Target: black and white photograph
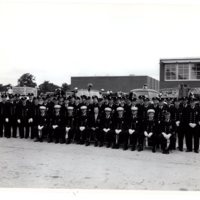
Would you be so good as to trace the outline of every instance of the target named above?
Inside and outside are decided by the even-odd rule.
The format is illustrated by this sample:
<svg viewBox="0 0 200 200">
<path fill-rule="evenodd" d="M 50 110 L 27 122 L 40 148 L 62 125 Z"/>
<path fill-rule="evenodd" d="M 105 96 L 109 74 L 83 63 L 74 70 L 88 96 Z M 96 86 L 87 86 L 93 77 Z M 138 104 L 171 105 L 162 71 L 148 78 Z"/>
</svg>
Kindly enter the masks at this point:
<svg viewBox="0 0 200 200">
<path fill-rule="evenodd" d="M 137 193 L 160 192 L 175 193 L 184 195 L 193 192 L 198 196 L 200 189 L 200 155 L 199 151 L 200 125 L 200 2 L 195 0 L 52 0 L 0 0 L 0 192 L 5 189 L 9 192 L 19 189 L 23 194 L 30 189 L 34 190 L 75 191 L 72 195 L 75 199 L 80 192 L 97 192 L 94 198 L 100 197 L 104 190 L 108 199 L 107 192 L 115 193 L 115 199 L 127 198 L 123 193 Z"/>
</svg>

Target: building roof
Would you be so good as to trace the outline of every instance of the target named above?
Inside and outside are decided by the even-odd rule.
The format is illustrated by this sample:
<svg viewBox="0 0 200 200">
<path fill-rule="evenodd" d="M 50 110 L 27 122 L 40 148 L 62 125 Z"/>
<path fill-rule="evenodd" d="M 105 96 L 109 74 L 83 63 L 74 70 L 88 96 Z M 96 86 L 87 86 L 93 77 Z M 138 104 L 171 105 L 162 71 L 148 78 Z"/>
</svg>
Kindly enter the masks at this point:
<svg viewBox="0 0 200 200">
<path fill-rule="evenodd" d="M 95 76 L 71 76 L 71 79 L 76 78 L 131 78 L 138 77 L 136 78 L 141 77 L 148 77 L 156 80 L 158 80 L 150 76 L 146 75 L 126 75 L 122 76 L 124 75 L 120 76 L 112 76 L 108 75 L 102 76 L 97 76 L 93 75 Z"/>
<path fill-rule="evenodd" d="M 200 58 L 174 58 L 172 59 L 160 59 L 160 63 L 167 63 L 165 64 L 170 63 L 191 63 L 189 62 L 194 63 L 200 63 Z"/>
</svg>

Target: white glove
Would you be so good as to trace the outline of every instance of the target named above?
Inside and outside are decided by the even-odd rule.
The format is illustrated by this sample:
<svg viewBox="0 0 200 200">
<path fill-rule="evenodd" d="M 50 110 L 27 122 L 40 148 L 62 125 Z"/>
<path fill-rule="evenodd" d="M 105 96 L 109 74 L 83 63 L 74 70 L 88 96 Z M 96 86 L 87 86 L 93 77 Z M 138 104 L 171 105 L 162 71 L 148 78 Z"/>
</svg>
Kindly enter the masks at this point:
<svg viewBox="0 0 200 200">
<path fill-rule="evenodd" d="M 144 134 L 147 138 L 148 137 L 148 133 L 145 131 L 144 130 Z"/>
<path fill-rule="evenodd" d="M 169 140 L 172 134 L 169 134 L 167 135 L 168 137 Z"/>
<path fill-rule="evenodd" d="M 81 126 L 79 127 L 80 131 L 86 130 L 85 129 L 85 127 L 83 126 Z"/>
<path fill-rule="evenodd" d="M 38 129 L 41 130 L 42 130 L 44 126 L 40 126 L 39 124 Z"/>
<path fill-rule="evenodd" d="M 181 121 L 176 121 L 176 126 L 178 126 L 179 128 L 180 122 Z"/>
<path fill-rule="evenodd" d="M 189 125 L 192 129 L 193 128 L 197 125 L 194 123 L 189 123 Z"/>
<path fill-rule="evenodd" d="M 31 117 L 28 121 L 28 123 L 32 123 L 33 121 L 33 119 Z"/>
<path fill-rule="evenodd" d="M 107 129 L 105 128 L 102 129 L 104 130 L 102 131 L 107 132 Z"/>
<path fill-rule="evenodd" d="M 200 121 L 198 122 L 199 124 L 200 126 Z"/>
<path fill-rule="evenodd" d="M 148 135 L 149 139 L 153 134 L 151 131 Z"/>
<path fill-rule="evenodd" d="M 54 125 L 52 126 L 54 130 L 55 129 L 59 126 L 57 125 Z"/>
<path fill-rule="evenodd" d="M 94 131 L 97 129 L 94 127 L 90 128 Z"/>
<path fill-rule="evenodd" d="M 193 123 L 193 128 L 195 128 L 196 127 L 196 123 Z"/>
<path fill-rule="evenodd" d="M 71 128 L 69 127 L 67 127 L 65 129 L 67 133 Z"/>
<path fill-rule="evenodd" d="M 121 129 L 116 129 L 115 132 L 117 134 L 119 134 L 121 131 Z"/>
<path fill-rule="evenodd" d="M 20 125 L 21 121 L 19 118 L 17 121 Z"/>
<path fill-rule="evenodd" d="M 163 137 L 166 138 L 166 133 L 164 132 L 162 132 Z"/>
<path fill-rule="evenodd" d="M 135 131 L 136 130 L 130 129 L 128 130 L 130 135 L 132 135 Z"/>
<path fill-rule="evenodd" d="M 5 118 L 5 122 L 9 122 L 9 119 L 7 118 Z"/>
</svg>

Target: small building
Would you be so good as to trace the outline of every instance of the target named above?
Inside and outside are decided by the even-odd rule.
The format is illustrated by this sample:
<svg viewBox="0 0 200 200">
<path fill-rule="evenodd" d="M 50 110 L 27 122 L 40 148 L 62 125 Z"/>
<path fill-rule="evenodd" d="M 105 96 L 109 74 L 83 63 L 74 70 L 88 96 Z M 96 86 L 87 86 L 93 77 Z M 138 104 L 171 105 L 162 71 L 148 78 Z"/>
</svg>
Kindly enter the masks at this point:
<svg viewBox="0 0 200 200">
<path fill-rule="evenodd" d="M 182 59 L 161 59 L 160 62 L 160 89 L 171 88 L 178 88 L 183 86 L 192 88 L 196 88 L 200 87 L 200 58 L 184 58 Z"/>
<path fill-rule="evenodd" d="M 93 85 L 92 89 L 99 90 L 103 89 L 106 91 L 119 92 L 117 91 L 126 92 L 131 92 L 129 91 L 133 89 L 142 88 L 146 83 L 149 89 L 159 90 L 159 81 L 151 77 L 147 76 L 134 76 L 130 75 L 132 76 L 95 76 L 75 77 L 71 77 L 71 87 L 72 89 L 76 87 L 80 89 L 85 89 L 89 83 L 92 83 Z"/>
</svg>

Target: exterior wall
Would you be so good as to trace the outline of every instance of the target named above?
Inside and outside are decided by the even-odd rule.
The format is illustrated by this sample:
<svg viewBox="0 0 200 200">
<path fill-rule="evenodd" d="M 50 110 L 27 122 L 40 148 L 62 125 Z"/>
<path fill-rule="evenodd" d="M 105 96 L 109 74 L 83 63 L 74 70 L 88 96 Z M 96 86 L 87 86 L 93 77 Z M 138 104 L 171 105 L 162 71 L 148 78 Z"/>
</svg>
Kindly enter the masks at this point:
<svg viewBox="0 0 200 200">
<path fill-rule="evenodd" d="M 200 87 L 200 81 L 196 80 L 198 81 L 192 81 L 188 80 L 184 81 L 185 80 L 177 81 L 165 81 L 164 72 L 165 71 L 164 68 L 164 64 L 162 63 L 160 63 L 160 89 L 169 88 L 175 88 L 179 86 L 181 84 L 187 84 L 189 87 L 194 88 Z"/>
<path fill-rule="evenodd" d="M 79 89 L 83 89 L 87 88 L 88 83 L 92 83 L 93 85 L 93 89 L 95 89 L 99 90 L 103 88 L 105 91 L 110 90 L 114 92 L 120 91 L 124 92 L 128 92 L 133 89 L 140 88 L 142 88 L 144 84 L 148 84 L 148 88 L 157 90 L 158 89 L 159 81 L 151 78 L 152 77 L 144 76 L 99 76 L 96 76 L 92 77 L 71 77 L 71 88 L 78 87 Z"/>
</svg>

